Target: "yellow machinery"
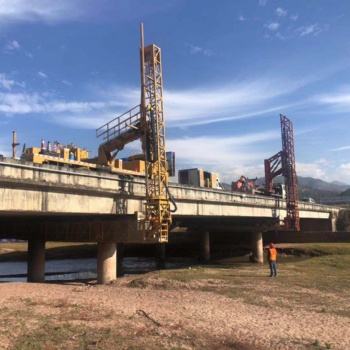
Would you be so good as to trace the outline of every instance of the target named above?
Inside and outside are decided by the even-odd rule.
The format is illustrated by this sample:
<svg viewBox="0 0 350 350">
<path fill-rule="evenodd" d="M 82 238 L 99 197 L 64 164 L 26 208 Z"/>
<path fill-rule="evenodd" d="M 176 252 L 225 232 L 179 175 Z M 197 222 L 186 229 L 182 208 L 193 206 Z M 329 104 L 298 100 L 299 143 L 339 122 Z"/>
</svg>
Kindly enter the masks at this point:
<svg viewBox="0 0 350 350">
<path fill-rule="evenodd" d="M 155 242 L 167 242 L 169 227 L 171 223 L 170 201 L 176 207 L 167 187 L 168 179 L 168 165 L 174 172 L 174 154 L 168 164 L 165 143 L 165 133 L 163 99 L 161 49 L 154 44 L 144 47 L 143 25 L 141 23 L 141 47 L 140 51 L 141 67 L 141 104 L 133 108 L 102 126 L 96 130 L 96 136 L 101 137 L 104 141 L 99 147 L 97 158 L 89 159 L 88 151 L 72 145 L 68 146 L 63 146 L 56 141 L 54 151 L 45 148 L 42 142 L 42 148 L 28 148 L 23 151 L 21 158 L 36 163 L 67 165 L 73 167 L 83 167 L 127 175 L 144 176 L 146 185 L 146 196 L 145 209 L 141 219 L 138 223 L 138 234 L 142 233 L 143 237 L 140 241 Z M 120 159 L 116 159 L 118 152 L 123 149 L 125 145 L 140 138 L 143 154 L 130 157 L 128 161 L 124 162 Z"/>
<path fill-rule="evenodd" d="M 161 56 L 161 49 L 154 45 L 144 47 L 143 27 L 141 24 L 141 77 L 142 81 L 141 100 L 141 124 L 145 128 L 141 138 L 144 152 L 146 157 L 146 217 L 148 219 L 153 211 L 159 224 L 155 232 L 150 233 L 158 236 L 159 243 L 168 241 L 168 232 L 171 221 L 170 204 L 169 192 L 167 186 L 168 181 L 167 164 L 165 140 L 165 131 L 163 101 L 162 69 Z M 145 234 L 149 234 L 148 229 Z"/>
<path fill-rule="evenodd" d="M 88 151 L 85 149 L 81 149 L 72 145 L 66 146 L 58 147 L 56 151 L 50 151 L 43 149 L 37 147 L 27 148 L 23 151 L 21 158 L 36 163 L 62 163 L 69 164 L 69 160 L 73 164 L 77 162 L 81 162 L 88 159 Z"/>
<path fill-rule="evenodd" d="M 163 100 L 161 49 L 154 44 L 144 47 L 143 25 L 141 23 L 141 48 L 140 52 L 141 64 L 141 104 L 135 107 L 96 130 L 96 137 L 101 137 L 106 141 L 99 147 L 97 163 L 101 165 L 114 166 L 117 153 L 123 149 L 125 145 L 138 139 L 141 141 L 144 156 L 135 158 L 130 164 L 136 169 L 143 168 L 144 163 L 146 187 L 145 217 L 143 222 L 144 228 L 144 239 L 161 242 L 167 242 L 169 226 L 171 222 L 170 203 L 170 195 L 167 187 L 168 179 L 165 140 L 165 133 Z"/>
<path fill-rule="evenodd" d="M 101 170 L 119 174 L 137 176 L 145 176 L 145 162 L 136 162 L 132 161 L 128 162 L 124 162 L 120 159 L 114 161 L 113 166 L 107 166 L 96 163 L 96 158 L 90 159 L 88 158 L 89 154 L 88 150 L 79 148 L 71 145 L 65 146 L 59 145 L 56 151 L 49 151 L 46 149 L 42 149 L 37 147 L 25 148 L 20 159 L 39 164 L 51 164 L 63 166 L 68 166 L 74 168 L 87 168 L 93 170 Z"/>
</svg>

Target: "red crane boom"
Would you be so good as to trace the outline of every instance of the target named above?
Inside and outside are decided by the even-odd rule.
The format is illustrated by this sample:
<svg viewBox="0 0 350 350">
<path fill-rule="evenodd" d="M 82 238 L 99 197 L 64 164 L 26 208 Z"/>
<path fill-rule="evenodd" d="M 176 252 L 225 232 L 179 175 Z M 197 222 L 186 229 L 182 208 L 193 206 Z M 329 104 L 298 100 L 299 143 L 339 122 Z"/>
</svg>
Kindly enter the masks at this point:
<svg viewBox="0 0 350 350">
<path fill-rule="evenodd" d="M 279 175 L 283 175 L 286 189 L 286 205 L 287 215 L 284 220 L 285 228 L 289 230 L 293 230 L 300 231 L 299 205 L 298 198 L 298 185 L 296 172 L 294 146 L 293 124 L 287 117 L 280 114 L 282 144 L 282 150 L 270 158 L 265 160 L 265 186 L 267 191 L 271 193 L 273 192 L 273 178 Z"/>
</svg>

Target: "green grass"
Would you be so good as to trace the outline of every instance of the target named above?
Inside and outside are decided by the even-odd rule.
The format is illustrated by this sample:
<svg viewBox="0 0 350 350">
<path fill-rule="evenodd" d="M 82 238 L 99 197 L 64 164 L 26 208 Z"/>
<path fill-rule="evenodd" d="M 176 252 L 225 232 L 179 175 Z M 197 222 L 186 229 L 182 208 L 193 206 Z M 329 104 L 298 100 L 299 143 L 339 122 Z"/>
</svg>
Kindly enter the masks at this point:
<svg viewBox="0 0 350 350">
<path fill-rule="evenodd" d="M 153 272 L 148 274 L 137 276 L 129 283 L 129 287 L 137 288 L 172 289 L 181 288 L 198 289 L 202 291 L 220 294 L 235 299 L 239 299 L 250 304 L 264 306 L 261 301 L 264 296 L 271 297 L 274 305 L 290 308 L 296 307 L 305 308 L 318 312 L 341 315 L 350 318 L 350 310 L 348 310 L 346 292 L 350 290 L 350 277 L 349 273 L 350 255 L 329 255 L 311 258 L 296 259 L 287 259 L 285 263 L 281 257 L 278 261 L 278 277 L 274 279 L 269 279 L 269 269 L 267 263 L 261 265 L 257 264 L 238 264 L 228 268 L 218 268 L 214 266 L 186 269 Z M 271 307 L 267 303 L 265 307 Z"/>
<path fill-rule="evenodd" d="M 346 255 L 350 254 L 350 242 L 334 242 L 330 243 L 301 243 L 285 244 L 277 245 L 279 252 L 292 255 L 299 256 L 313 256 L 336 255 Z"/>
<path fill-rule="evenodd" d="M 164 291 L 186 289 L 221 295 L 253 305 L 257 305 L 268 308 L 279 307 L 286 312 L 295 309 L 307 310 L 325 315 L 340 315 L 350 320 L 350 311 L 348 307 L 350 284 L 350 243 L 328 243 L 295 245 L 295 249 L 305 253 L 317 251 L 324 254 L 310 258 L 283 258 L 281 253 L 278 259 L 278 278 L 268 278 L 269 272 L 268 264 L 254 264 L 232 260 L 204 266 L 196 266 L 184 269 L 157 271 L 136 276 L 128 283 L 128 287 L 136 289 L 151 288 Z M 11 303 L 0 308 L 1 315 L 0 326 L 0 339 L 11 339 L 10 350 L 97 349 L 152 349 L 156 350 L 173 349 L 232 349 L 249 350 L 247 346 L 225 338 L 215 339 L 209 334 L 196 333 L 192 330 L 179 328 L 171 333 L 171 337 L 164 337 L 161 333 L 162 329 L 152 326 L 139 327 L 140 317 L 136 315 L 115 314 L 108 309 L 98 305 L 94 307 L 70 304 L 67 300 L 57 299 L 46 302 L 24 297 L 17 301 L 16 309 Z M 320 339 L 309 339 L 305 349 L 332 349 L 333 345 Z M 82 245 L 67 245 L 59 243 L 49 243 L 47 249 L 60 249 L 63 253 L 67 248 L 78 252 Z M 298 343 L 296 339 L 285 339 L 286 345 L 298 348 L 304 344 Z M 20 253 L 26 251 L 26 244 L 18 245 Z M 101 294 L 105 288 L 119 288 L 113 285 L 101 287 Z M 3 242 L 0 247 L 5 247 Z M 12 248 L 14 243 L 9 243 Z"/>
</svg>

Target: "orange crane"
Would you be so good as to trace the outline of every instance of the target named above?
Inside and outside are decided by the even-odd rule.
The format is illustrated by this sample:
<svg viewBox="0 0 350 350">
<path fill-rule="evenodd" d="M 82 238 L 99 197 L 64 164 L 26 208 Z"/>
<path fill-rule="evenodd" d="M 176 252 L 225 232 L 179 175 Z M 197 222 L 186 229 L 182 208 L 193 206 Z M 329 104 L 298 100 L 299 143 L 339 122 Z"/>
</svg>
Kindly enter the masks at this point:
<svg viewBox="0 0 350 350">
<path fill-rule="evenodd" d="M 265 160 L 265 188 L 268 193 L 273 193 L 273 178 L 281 174 L 284 178 L 286 190 L 286 203 L 287 215 L 284 221 L 285 228 L 288 230 L 293 230 L 300 231 L 299 205 L 298 202 L 298 187 L 295 162 L 294 146 L 293 125 L 291 121 L 285 116 L 281 114 L 280 116 L 282 143 L 282 150 L 270 158 Z"/>
</svg>

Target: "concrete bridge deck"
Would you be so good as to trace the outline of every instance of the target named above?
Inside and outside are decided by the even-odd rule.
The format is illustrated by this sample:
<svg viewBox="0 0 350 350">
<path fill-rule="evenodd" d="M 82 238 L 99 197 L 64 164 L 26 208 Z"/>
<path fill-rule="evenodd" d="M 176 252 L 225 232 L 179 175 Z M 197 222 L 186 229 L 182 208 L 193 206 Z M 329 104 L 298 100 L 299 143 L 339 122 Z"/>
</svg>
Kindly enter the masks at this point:
<svg viewBox="0 0 350 350">
<path fill-rule="evenodd" d="M 94 172 L 90 170 L 63 168 L 47 165 L 35 165 L 17 160 L 6 158 L 0 161 L 0 194 L 2 199 L 0 203 L 0 216 L 51 215 L 94 215 L 98 214 L 111 215 L 133 215 L 137 212 L 143 212 L 143 202 L 145 198 L 145 186 L 143 178 L 119 176 L 114 174 Z M 170 183 L 169 188 L 176 201 L 178 210 L 174 215 L 175 219 L 203 217 L 212 218 L 254 218 L 282 220 L 286 215 L 286 202 L 278 198 L 263 196 L 258 196 L 242 193 L 203 188 L 195 188 L 174 183 Z M 302 202 L 299 205 L 301 219 L 311 219 L 328 220 L 339 211 L 336 207 Z"/>
<path fill-rule="evenodd" d="M 143 178 L 124 176 L 87 170 L 35 164 L 14 159 L 2 158 L 0 162 L 0 238 L 20 238 L 29 240 L 29 247 L 41 262 L 33 262 L 34 266 L 42 266 L 43 241 L 89 241 L 98 242 L 100 249 L 101 274 L 103 283 L 109 278 L 103 271 L 104 262 L 115 258 L 116 243 L 126 243 L 139 242 L 140 238 L 133 233 L 137 231 L 137 213 L 143 212 L 143 203 L 145 199 L 145 184 Z M 262 260 L 262 245 L 261 232 L 271 229 L 276 222 L 283 220 L 286 215 L 286 202 L 278 198 L 252 195 L 242 193 L 203 188 L 196 188 L 170 183 L 169 188 L 176 202 L 178 211 L 172 216 L 174 225 L 172 232 L 190 232 L 194 230 L 202 232 L 202 244 L 204 255 L 208 257 L 209 243 L 209 233 L 222 232 L 251 232 L 254 249 L 258 260 Z M 308 203 L 300 203 L 301 230 L 318 230 L 330 231 L 334 230 L 338 209 L 334 207 Z M 33 280 L 42 275 L 42 271 L 38 273 L 32 273 Z"/>
</svg>

